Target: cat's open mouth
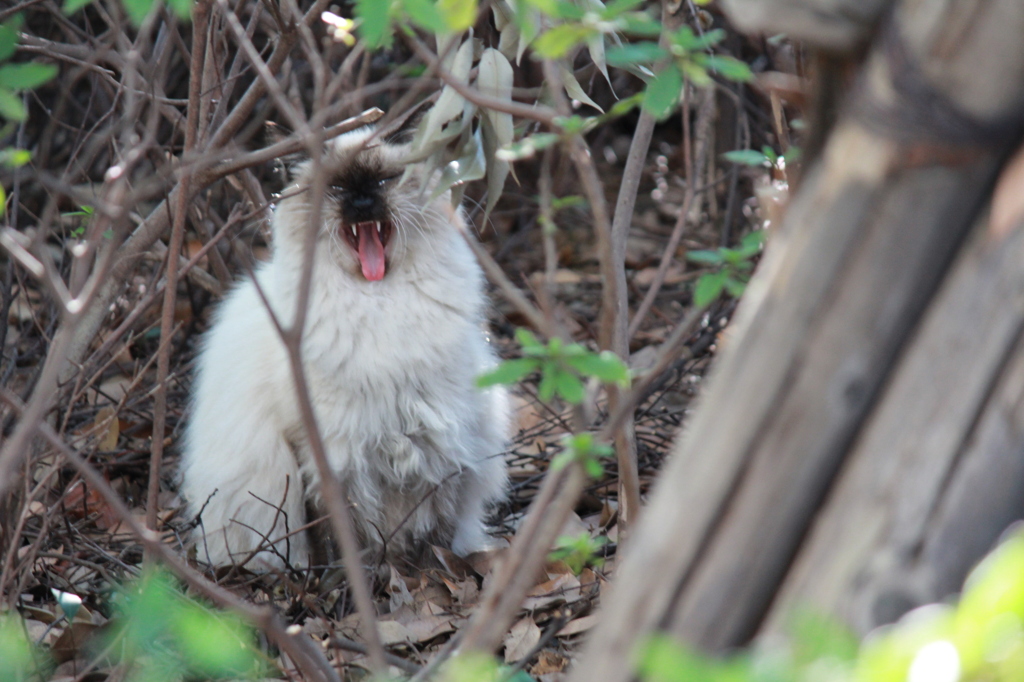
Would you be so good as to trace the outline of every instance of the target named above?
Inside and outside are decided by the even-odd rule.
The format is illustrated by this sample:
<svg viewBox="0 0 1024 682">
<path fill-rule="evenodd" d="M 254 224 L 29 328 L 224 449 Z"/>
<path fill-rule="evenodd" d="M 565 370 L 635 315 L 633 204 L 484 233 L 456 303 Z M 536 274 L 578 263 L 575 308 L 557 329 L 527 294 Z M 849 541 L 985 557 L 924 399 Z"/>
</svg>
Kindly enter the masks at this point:
<svg viewBox="0 0 1024 682">
<path fill-rule="evenodd" d="M 388 221 L 366 221 L 358 223 L 342 224 L 340 229 L 345 239 L 358 256 L 363 276 L 370 281 L 379 281 L 384 277 L 386 269 L 385 249 L 393 231 L 393 225 Z"/>
</svg>

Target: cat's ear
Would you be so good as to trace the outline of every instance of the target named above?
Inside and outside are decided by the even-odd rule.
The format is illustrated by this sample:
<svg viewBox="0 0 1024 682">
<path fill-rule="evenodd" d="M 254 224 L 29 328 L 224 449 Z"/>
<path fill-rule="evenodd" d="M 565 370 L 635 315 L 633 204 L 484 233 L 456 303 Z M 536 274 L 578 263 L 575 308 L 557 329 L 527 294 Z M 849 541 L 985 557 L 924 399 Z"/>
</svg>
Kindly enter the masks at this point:
<svg viewBox="0 0 1024 682">
<path fill-rule="evenodd" d="M 282 184 L 288 184 L 293 181 L 304 162 L 308 160 L 308 156 L 302 152 L 295 152 L 277 157 L 274 161 L 274 170 Z M 264 125 L 266 146 L 271 146 L 287 139 L 291 133 L 278 123 L 269 121 Z"/>
<path fill-rule="evenodd" d="M 403 145 L 411 141 L 425 114 L 431 108 L 425 105 L 432 104 L 431 100 L 424 100 L 401 114 L 381 131 L 380 137 L 385 143 L 396 145 Z"/>
</svg>

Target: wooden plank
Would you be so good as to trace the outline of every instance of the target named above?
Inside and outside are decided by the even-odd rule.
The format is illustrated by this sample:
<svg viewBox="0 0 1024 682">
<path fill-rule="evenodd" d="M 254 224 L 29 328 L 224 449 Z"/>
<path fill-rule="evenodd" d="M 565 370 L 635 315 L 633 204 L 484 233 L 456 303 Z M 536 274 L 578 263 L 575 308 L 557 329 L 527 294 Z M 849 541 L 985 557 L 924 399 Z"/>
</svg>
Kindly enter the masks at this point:
<svg viewBox="0 0 1024 682">
<path fill-rule="evenodd" d="M 571 678 L 575 682 L 630 679 L 635 646 L 655 629 L 668 629 L 708 649 L 722 649 L 742 642 L 758 625 L 861 423 L 990 189 L 1004 150 L 941 146 L 943 124 L 971 128 L 974 122 L 960 111 L 983 112 L 983 122 L 1014 114 L 1024 93 L 1021 80 L 1006 80 L 1024 66 L 1024 48 L 1016 38 L 1024 30 L 1024 11 L 1012 0 L 966 3 L 976 9 L 976 21 L 966 28 L 954 21 L 955 41 L 948 27 L 930 20 L 936 7 L 955 14 L 963 4 L 904 2 L 898 15 L 909 59 L 890 64 L 892 42 L 873 49 L 854 100 L 869 101 L 888 118 L 865 125 L 848 108 L 793 203 L 781 234 L 773 240 L 737 316 L 732 343 L 724 349 L 696 414 L 679 444 L 627 549 L 602 619 Z M 943 87 L 960 82 L 968 71 L 958 62 L 987 63 L 992 46 L 1005 47 L 1006 64 L 975 78 L 996 95 L 974 82 L 966 89 L 979 98 L 967 106 L 954 94 L 945 109 L 914 63 L 946 65 L 950 74 Z M 925 130 L 912 129 L 900 144 L 891 126 L 905 114 L 923 115 Z M 909 78 L 918 90 L 902 88 Z"/>
<path fill-rule="evenodd" d="M 997 421 L 973 447 L 971 457 L 986 463 L 987 472 L 963 457 L 964 446 L 1005 369 L 1007 357 L 1019 344 L 1024 315 L 1024 235 L 1018 232 L 1005 239 L 991 239 L 984 220 L 933 305 L 852 452 L 837 485 L 820 514 L 771 612 L 769 630 L 780 629 L 788 612 L 799 605 L 838 616 L 861 633 L 897 617 L 910 606 L 943 598 L 948 590 L 960 584 L 968 565 L 989 547 L 1007 514 L 993 509 L 1012 509 L 1020 504 L 996 502 L 987 492 L 979 510 L 960 519 L 954 517 L 977 501 L 979 490 L 1017 490 L 1024 479 L 1010 476 L 1024 460 L 1019 451 L 999 449 L 1016 438 L 1008 435 L 998 438 L 1001 413 L 988 417 Z M 934 518 L 953 479 L 957 494 L 937 525 Z M 983 538 L 956 538 L 967 522 L 989 529 Z M 934 564 L 932 577 L 911 576 L 914 566 Z M 930 533 L 933 540 L 923 558 L 920 551 Z M 989 410 L 1001 410 L 1006 400 L 992 402 Z M 994 471 L 1010 475 L 1004 481 L 993 480 Z M 961 459 L 965 468 L 955 477 Z M 937 561 L 951 551 L 958 555 Z"/>
</svg>

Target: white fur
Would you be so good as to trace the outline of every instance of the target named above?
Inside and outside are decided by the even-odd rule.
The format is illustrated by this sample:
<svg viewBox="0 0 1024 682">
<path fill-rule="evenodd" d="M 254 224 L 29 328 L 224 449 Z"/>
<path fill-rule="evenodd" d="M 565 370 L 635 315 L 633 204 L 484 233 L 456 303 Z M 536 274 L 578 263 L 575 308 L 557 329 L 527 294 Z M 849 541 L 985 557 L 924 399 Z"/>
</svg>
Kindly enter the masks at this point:
<svg viewBox="0 0 1024 682">
<path fill-rule="evenodd" d="M 460 233 L 462 219 L 445 194 L 425 208 L 417 205 L 416 192 L 392 192 L 396 230 L 386 247 L 388 266 L 384 279 L 371 283 L 361 276 L 355 253 L 335 235 L 340 221 L 337 205 L 326 199 L 314 264 L 311 295 L 302 347 L 306 378 L 331 468 L 344 484 L 364 545 L 401 553 L 424 541 L 448 543 L 456 553 L 466 554 L 488 544 L 482 520 L 486 505 L 502 498 L 507 483 L 503 453 L 509 419 L 508 399 L 503 389 L 477 390 L 473 379 L 496 361 L 482 331 L 486 301 L 481 270 Z M 193 515 L 202 509 L 202 531 L 197 540 L 199 559 L 218 565 L 240 562 L 267 537 L 275 541 L 275 551 L 261 551 L 250 566 L 261 569 L 282 567 L 282 556 L 297 566 L 308 564 L 311 547 L 305 532 L 280 539 L 305 523 L 305 497 L 318 495 L 319 477 L 301 424 L 287 354 L 252 281 L 245 281 L 224 300 L 200 356 L 182 464 L 182 491 Z M 301 269 L 303 236 L 308 225 L 308 192 L 282 200 L 275 211 L 273 257 L 257 270 L 259 285 L 285 327 L 292 319 Z M 329 147 L 325 165 L 358 151 L 368 133 L 361 131 L 341 137 Z M 387 145 L 362 152 L 390 159 L 399 152 Z M 299 172 L 299 186 L 309 181 L 309 167 Z"/>
</svg>

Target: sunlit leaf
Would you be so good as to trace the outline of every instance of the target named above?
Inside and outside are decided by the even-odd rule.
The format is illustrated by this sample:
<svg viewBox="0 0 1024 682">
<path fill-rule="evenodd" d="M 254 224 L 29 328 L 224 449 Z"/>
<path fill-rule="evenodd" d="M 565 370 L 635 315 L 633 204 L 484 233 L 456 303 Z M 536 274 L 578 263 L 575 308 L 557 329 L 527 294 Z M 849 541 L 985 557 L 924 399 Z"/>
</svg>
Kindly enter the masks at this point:
<svg viewBox="0 0 1024 682">
<path fill-rule="evenodd" d="M 647 87 L 645 94 L 643 105 L 646 110 L 658 120 L 666 118 L 674 109 L 679 100 L 682 91 L 683 83 L 680 72 L 674 65 L 670 64 L 663 69 Z"/>
<path fill-rule="evenodd" d="M 31 161 L 32 155 L 30 151 L 22 149 L 5 149 L 0 151 L 0 163 L 11 168 L 17 168 L 25 165 Z"/>
<path fill-rule="evenodd" d="M 520 358 L 502 362 L 494 369 L 477 377 L 476 384 L 479 388 L 484 388 L 499 384 L 509 385 L 514 384 L 540 367 L 540 361 L 533 358 Z"/>
<path fill-rule="evenodd" d="M 707 87 L 712 85 L 713 81 L 705 68 L 693 61 L 685 60 L 679 64 L 686 77 L 690 82 L 699 87 Z"/>
<path fill-rule="evenodd" d="M 51 64 L 28 63 L 8 64 L 0 66 L 0 87 L 13 90 L 33 89 L 53 79 L 58 74 L 58 68 Z"/>
<path fill-rule="evenodd" d="M 536 51 L 544 57 L 553 59 L 565 56 L 569 50 L 596 34 L 596 29 L 577 24 L 563 24 L 547 31 L 534 41 L 533 46 Z"/>
<path fill-rule="evenodd" d="M 714 55 L 710 56 L 706 55 L 702 55 L 700 62 L 706 69 L 717 72 L 726 79 L 737 82 L 749 82 L 753 80 L 753 73 L 745 62 L 739 60 L 729 56 Z"/>
<path fill-rule="evenodd" d="M 240 676 L 255 670 L 256 660 L 252 647 L 245 642 L 249 634 L 245 628 L 233 618 L 207 611 L 192 602 L 177 608 L 173 616 L 173 631 L 183 659 L 190 670 L 203 675 L 222 678 Z"/>
<path fill-rule="evenodd" d="M 451 31 L 456 33 L 464 31 L 472 27 L 475 23 L 477 11 L 477 0 L 439 0 L 438 7 L 446 24 Z"/>
</svg>

